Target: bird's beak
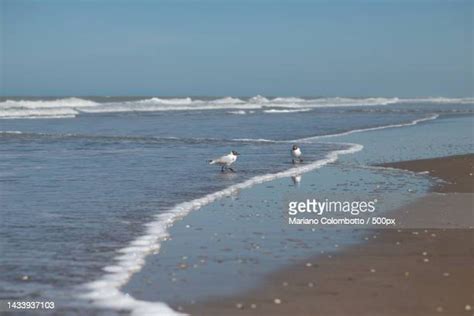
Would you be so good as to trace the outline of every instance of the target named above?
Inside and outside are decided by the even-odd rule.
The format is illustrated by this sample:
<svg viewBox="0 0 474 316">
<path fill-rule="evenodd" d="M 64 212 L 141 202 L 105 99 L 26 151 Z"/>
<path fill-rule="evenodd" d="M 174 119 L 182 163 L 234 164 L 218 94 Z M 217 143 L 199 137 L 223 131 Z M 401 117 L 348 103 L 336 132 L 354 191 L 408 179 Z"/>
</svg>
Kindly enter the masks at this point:
<svg viewBox="0 0 474 316">
<path fill-rule="evenodd" d="M 236 153 L 237 156 L 241 154 L 237 152 Z"/>
</svg>

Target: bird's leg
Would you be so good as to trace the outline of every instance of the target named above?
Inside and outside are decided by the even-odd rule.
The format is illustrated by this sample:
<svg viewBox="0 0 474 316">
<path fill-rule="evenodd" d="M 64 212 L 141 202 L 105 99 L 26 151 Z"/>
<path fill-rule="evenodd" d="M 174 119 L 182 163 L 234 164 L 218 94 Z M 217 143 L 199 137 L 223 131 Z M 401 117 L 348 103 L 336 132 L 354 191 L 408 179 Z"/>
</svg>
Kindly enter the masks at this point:
<svg viewBox="0 0 474 316">
<path fill-rule="evenodd" d="M 233 168 L 229 167 L 227 168 L 232 171 L 234 174 L 235 172 L 235 170 Z"/>
<path fill-rule="evenodd" d="M 292 163 L 295 164 L 295 159 L 292 159 Z"/>
<path fill-rule="evenodd" d="M 224 172 L 225 170 L 225 166 L 223 165 L 221 169 L 221 172 Z"/>
<path fill-rule="evenodd" d="M 299 160 L 301 164 L 303 161 L 303 159 L 301 158 Z"/>
</svg>

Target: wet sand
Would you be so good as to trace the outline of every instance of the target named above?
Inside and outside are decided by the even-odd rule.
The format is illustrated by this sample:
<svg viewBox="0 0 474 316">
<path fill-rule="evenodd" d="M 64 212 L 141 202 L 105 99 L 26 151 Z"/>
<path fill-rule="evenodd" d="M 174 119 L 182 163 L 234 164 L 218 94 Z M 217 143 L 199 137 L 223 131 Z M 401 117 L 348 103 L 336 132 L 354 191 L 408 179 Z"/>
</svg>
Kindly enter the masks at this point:
<svg viewBox="0 0 474 316">
<path fill-rule="evenodd" d="M 270 275 L 260 287 L 236 297 L 220 298 L 206 302 L 182 307 L 182 311 L 195 315 L 382 315 L 474 315 L 474 230 L 468 228 L 472 223 L 467 223 L 460 229 L 430 228 L 367 230 L 369 242 L 355 246 L 341 252 L 316 256 Z M 432 176 L 443 179 L 444 183 L 433 188 L 434 193 L 395 212 L 409 212 L 415 221 L 420 221 L 419 227 L 443 227 L 442 221 L 450 211 L 447 207 L 471 219 L 473 212 L 473 179 L 474 154 L 387 164 L 385 166 L 419 172 L 428 171 Z"/>
<path fill-rule="evenodd" d="M 439 178 L 445 181 L 445 182 L 434 187 L 432 191 L 442 193 L 473 193 L 474 177 L 474 171 L 473 154 L 468 154 L 466 155 L 461 155 L 438 158 L 399 162 L 385 164 L 382 166 L 402 169 L 417 172 L 428 172 L 431 176 Z"/>
</svg>

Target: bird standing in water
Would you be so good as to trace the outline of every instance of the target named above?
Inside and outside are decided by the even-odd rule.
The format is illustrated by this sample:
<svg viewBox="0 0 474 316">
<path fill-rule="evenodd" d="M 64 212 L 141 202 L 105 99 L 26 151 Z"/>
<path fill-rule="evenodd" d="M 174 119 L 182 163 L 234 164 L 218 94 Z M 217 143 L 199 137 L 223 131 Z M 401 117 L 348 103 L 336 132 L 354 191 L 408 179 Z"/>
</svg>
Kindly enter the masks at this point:
<svg viewBox="0 0 474 316">
<path fill-rule="evenodd" d="M 293 164 L 295 164 L 297 159 L 300 163 L 304 161 L 303 160 L 301 157 L 302 153 L 299 147 L 300 146 L 294 145 L 293 146 L 291 151 L 292 159 Z"/>
<path fill-rule="evenodd" d="M 234 168 L 229 167 L 237 160 L 237 156 L 241 155 L 240 154 L 237 151 L 232 150 L 229 154 L 215 159 L 209 161 L 209 164 L 216 164 L 221 166 L 221 172 L 223 172 L 228 169 L 233 172 L 235 172 Z"/>
</svg>

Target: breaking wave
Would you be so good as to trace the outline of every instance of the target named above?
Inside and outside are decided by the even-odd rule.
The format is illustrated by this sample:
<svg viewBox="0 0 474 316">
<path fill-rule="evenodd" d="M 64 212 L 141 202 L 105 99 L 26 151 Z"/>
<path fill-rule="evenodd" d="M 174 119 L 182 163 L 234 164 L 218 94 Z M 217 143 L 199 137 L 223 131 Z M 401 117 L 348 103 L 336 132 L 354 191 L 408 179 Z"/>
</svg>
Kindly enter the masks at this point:
<svg viewBox="0 0 474 316">
<path fill-rule="evenodd" d="M 438 97 L 405 99 L 401 98 L 384 98 L 380 97 L 360 98 L 331 97 L 319 98 L 282 97 L 269 98 L 259 95 L 249 98 L 240 98 L 228 97 L 213 99 L 173 98 L 162 98 L 154 97 L 146 99 L 101 102 L 73 97 L 69 98 L 45 100 L 8 100 L 0 102 L 0 119 L 37 118 L 72 118 L 82 114 L 116 113 L 178 111 L 231 110 L 230 114 L 246 114 L 256 110 L 266 113 L 292 113 L 306 111 L 315 108 L 346 107 L 377 106 L 384 106 L 399 103 L 467 104 L 474 104 L 474 98 L 450 98 Z"/>
</svg>

